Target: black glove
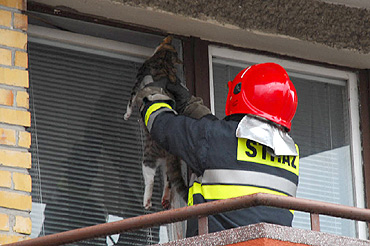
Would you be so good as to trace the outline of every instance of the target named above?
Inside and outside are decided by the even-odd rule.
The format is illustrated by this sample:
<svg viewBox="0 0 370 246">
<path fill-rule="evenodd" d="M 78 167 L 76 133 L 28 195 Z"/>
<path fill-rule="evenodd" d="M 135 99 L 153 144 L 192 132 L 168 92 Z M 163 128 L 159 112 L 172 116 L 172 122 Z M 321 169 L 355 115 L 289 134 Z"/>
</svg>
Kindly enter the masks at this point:
<svg viewBox="0 0 370 246">
<path fill-rule="evenodd" d="M 183 85 L 181 83 L 178 79 L 175 83 L 168 82 L 166 87 L 167 91 L 171 93 L 173 96 L 175 100 L 175 110 L 180 114 L 182 114 L 184 111 L 191 97 L 191 95 L 187 88 Z"/>
</svg>

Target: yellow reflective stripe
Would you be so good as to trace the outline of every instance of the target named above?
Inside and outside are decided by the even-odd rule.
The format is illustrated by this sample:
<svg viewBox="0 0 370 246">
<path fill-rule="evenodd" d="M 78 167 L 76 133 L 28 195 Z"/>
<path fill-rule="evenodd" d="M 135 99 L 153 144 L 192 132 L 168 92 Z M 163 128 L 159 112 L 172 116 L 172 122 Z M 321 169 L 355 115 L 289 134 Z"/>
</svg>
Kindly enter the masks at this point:
<svg viewBox="0 0 370 246">
<path fill-rule="evenodd" d="M 275 195 L 288 196 L 285 194 L 280 192 L 258 187 L 243 186 L 233 185 L 201 185 L 203 197 L 207 200 L 217 200 L 226 199 L 259 193 L 266 193 Z M 289 210 L 290 212 L 294 214 L 294 210 Z"/>
<path fill-rule="evenodd" d="M 202 193 L 205 199 L 209 199 L 210 200 L 215 199 L 219 200 L 220 199 L 225 199 L 247 195 L 249 195 L 257 193 L 265 193 L 277 195 L 287 196 L 286 194 L 268 189 L 264 188 L 248 186 L 230 185 L 202 185 Z"/>
<path fill-rule="evenodd" d="M 264 188 L 246 186 L 230 185 L 201 185 L 200 183 L 194 182 L 193 185 L 189 189 L 188 202 L 188 206 L 194 205 L 193 200 L 193 195 L 197 194 L 201 194 L 206 200 L 218 200 L 231 198 L 238 197 L 246 195 L 250 195 L 258 193 L 265 193 L 277 195 L 287 196 L 286 194 Z M 294 210 L 289 210 L 293 214 L 294 216 Z"/>
<path fill-rule="evenodd" d="M 192 206 L 193 204 L 193 192 L 192 194 L 193 190 L 193 187 L 190 187 L 188 191 L 188 203 L 187 201 L 188 206 Z"/>
<path fill-rule="evenodd" d="M 154 112 L 160 108 L 168 108 L 172 109 L 173 108 L 169 105 L 165 103 L 154 103 L 156 104 L 152 104 L 147 110 L 145 114 L 145 125 L 147 126 L 149 119 L 150 115 Z"/>
<path fill-rule="evenodd" d="M 192 206 L 194 204 L 193 201 L 193 195 L 197 194 L 201 194 L 202 196 L 202 185 L 200 183 L 194 182 L 192 186 L 189 188 L 188 201 L 188 206 Z"/>
<path fill-rule="evenodd" d="M 193 186 L 189 188 L 188 197 L 188 206 L 192 206 L 194 204 L 193 199 Z"/>
<path fill-rule="evenodd" d="M 296 156 L 278 156 L 274 157 L 269 154 L 267 150 L 267 147 L 263 145 L 247 139 L 242 138 L 238 138 L 237 156 L 237 160 L 253 162 L 259 164 L 267 165 L 287 170 L 299 176 L 299 154 Z M 297 154 L 299 152 L 298 145 L 296 145 Z"/>
</svg>

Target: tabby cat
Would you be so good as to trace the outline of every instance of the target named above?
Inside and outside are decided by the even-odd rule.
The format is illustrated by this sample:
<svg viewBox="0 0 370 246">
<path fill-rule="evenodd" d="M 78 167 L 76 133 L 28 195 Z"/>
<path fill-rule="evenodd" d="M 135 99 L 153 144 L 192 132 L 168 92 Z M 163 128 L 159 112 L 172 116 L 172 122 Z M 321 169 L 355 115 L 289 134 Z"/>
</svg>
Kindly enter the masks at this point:
<svg viewBox="0 0 370 246">
<path fill-rule="evenodd" d="M 187 187 L 181 173 L 181 159 L 169 153 L 159 146 L 156 142 L 152 140 L 149 133 L 141 120 L 140 126 L 144 128 L 145 136 L 144 156 L 142 163 L 142 168 L 145 186 L 143 201 L 143 205 L 145 209 L 150 209 L 152 205 L 151 201 L 154 183 L 154 178 L 157 168 L 161 166 L 164 182 L 163 187 L 162 204 L 164 209 L 169 209 L 171 200 L 170 193 L 171 187 L 175 188 L 175 190 L 186 202 L 187 196 Z M 140 68 L 136 77 L 136 81 L 131 92 L 131 97 L 127 105 L 127 109 L 123 119 L 128 120 L 132 113 L 133 109 L 142 98 L 138 98 L 138 92 L 150 82 L 159 80 L 167 77 L 171 83 L 175 83 L 178 78 L 176 75 L 177 70 L 175 65 L 182 64 L 175 49 L 172 45 L 172 37 L 168 35 L 156 49 L 154 53 Z"/>
</svg>

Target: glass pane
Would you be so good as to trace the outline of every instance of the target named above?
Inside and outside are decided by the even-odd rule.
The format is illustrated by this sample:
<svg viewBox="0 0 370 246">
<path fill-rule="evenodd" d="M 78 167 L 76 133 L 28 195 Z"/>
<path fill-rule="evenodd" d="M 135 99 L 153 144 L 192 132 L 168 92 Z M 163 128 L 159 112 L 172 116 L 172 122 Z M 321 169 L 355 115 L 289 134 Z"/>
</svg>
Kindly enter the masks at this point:
<svg viewBox="0 0 370 246">
<path fill-rule="evenodd" d="M 298 105 L 297 112 L 293 120 L 290 134 L 298 145 L 300 149 L 300 178 L 297 197 L 353 206 L 353 194 L 351 161 L 348 106 L 346 82 L 331 80 L 324 78 L 288 72 L 296 88 L 298 96 Z M 227 82 L 235 77 L 237 73 L 248 65 L 217 58 L 213 63 L 214 101 L 215 113 L 218 118 L 223 118 L 226 99 L 228 91 Z M 355 237 L 355 222 L 326 216 L 320 216 L 322 231 L 342 235 Z M 292 226 L 306 229 L 310 229 L 309 214 L 296 211 Z"/>
<path fill-rule="evenodd" d="M 332 84 L 321 82 L 319 77 L 314 80 L 298 78 L 291 74 L 291 79 L 294 83 L 297 91 L 299 102 L 296 115 L 292 123 L 292 130 L 290 134 L 300 147 L 300 182 L 298 188 L 297 196 L 304 198 L 346 205 L 353 206 L 353 195 L 351 161 L 349 130 L 349 122 L 347 98 L 347 91 L 345 85 L 336 84 Z M 355 237 L 355 228 L 354 221 L 344 220 L 337 218 L 325 216 L 321 216 L 320 220 L 322 231 L 342 235 Z M 296 211 L 293 223 L 294 227 L 309 229 L 309 215 Z"/>
<path fill-rule="evenodd" d="M 139 63 L 130 60 L 117 59 L 35 43 L 29 43 L 30 85 L 30 92 L 32 119 L 32 152 L 33 160 L 31 172 L 33 182 L 32 197 L 34 204 L 32 213 L 34 220 L 32 233 L 35 237 L 141 215 L 147 213 L 142 206 L 142 200 L 144 184 L 141 169 L 142 147 L 142 133 L 137 122 L 138 116 L 134 115 L 129 121 L 124 121 L 123 116 Z M 105 237 L 72 244 L 76 245 L 139 245 L 157 243 L 159 239 L 159 227 Z M 149 213 L 161 210 L 161 182 L 158 175 L 155 184 L 152 209 Z"/>
</svg>

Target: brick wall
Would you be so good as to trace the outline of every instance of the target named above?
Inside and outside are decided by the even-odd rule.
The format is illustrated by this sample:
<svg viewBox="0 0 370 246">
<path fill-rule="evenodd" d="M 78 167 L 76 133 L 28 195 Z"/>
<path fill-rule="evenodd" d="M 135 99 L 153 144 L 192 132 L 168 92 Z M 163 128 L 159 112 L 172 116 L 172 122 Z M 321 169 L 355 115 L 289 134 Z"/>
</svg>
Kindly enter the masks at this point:
<svg viewBox="0 0 370 246">
<path fill-rule="evenodd" d="M 27 90 L 29 86 L 28 72 L 27 39 L 27 16 L 21 13 L 26 9 L 26 0 L 0 0 L 0 245 L 6 243 L 14 242 L 27 239 L 31 231 L 31 225 L 30 213 L 32 204 L 31 199 L 31 178 L 27 170 L 31 167 L 31 155 L 29 152 L 31 141 L 31 136 L 25 129 L 30 126 L 31 122 L 29 108 L 29 96 Z"/>
</svg>

